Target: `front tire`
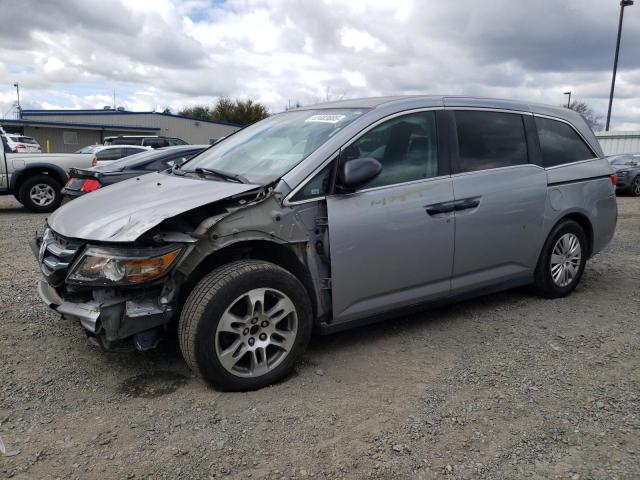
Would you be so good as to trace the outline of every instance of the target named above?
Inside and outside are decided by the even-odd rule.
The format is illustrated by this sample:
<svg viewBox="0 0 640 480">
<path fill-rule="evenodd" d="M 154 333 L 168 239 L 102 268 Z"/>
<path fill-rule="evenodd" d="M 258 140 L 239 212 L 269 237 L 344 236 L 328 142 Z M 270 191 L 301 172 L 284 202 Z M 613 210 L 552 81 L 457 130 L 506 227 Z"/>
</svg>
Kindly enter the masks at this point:
<svg viewBox="0 0 640 480">
<path fill-rule="evenodd" d="M 293 368 L 306 348 L 312 331 L 312 310 L 307 292 L 298 279 L 285 269 L 268 262 L 253 260 L 243 260 L 230 263 L 214 270 L 201 280 L 190 294 L 183 308 L 179 323 L 179 341 L 182 353 L 189 367 L 217 389 L 225 391 L 245 391 L 259 389 L 284 378 Z"/>
<path fill-rule="evenodd" d="M 543 247 L 534 275 L 534 288 L 538 294 L 547 298 L 558 298 L 567 296 L 575 289 L 583 274 L 588 254 L 588 247 L 587 238 L 583 229 L 578 223 L 572 220 L 565 220 L 556 225 L 549 235 Z"/>
<path fill-rule="evenodd" d="M 39 174 L 28 178 L 21 184 L 18 194 L 18 199 L 28 210 L 38 213 L 48 213 L 53 211 L 58 208 L 61 202 L 61 184 L 54 178 L 49 175 Z"/>
</svg>

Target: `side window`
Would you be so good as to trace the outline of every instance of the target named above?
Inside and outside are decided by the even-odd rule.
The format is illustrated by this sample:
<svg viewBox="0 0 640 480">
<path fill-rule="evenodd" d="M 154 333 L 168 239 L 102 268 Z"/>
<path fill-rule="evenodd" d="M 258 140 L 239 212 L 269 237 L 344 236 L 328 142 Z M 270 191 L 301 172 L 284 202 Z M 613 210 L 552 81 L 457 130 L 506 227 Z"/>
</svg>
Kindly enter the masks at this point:
<svg viewBox="0 0 640 480">
<path fill-rule="evenodd" d="M 438 166 L 436 120 L 435 112 L 427 111 L 397 117 L 381 124 L 371 130 L 343 150 L 343 158 L 347 159 L 368 157 L 377 159 L 382 165 L 381 174 L 364 188 L 391 185 L 438 176 Z"/>
<path fill-rule="evenodd" d="M 535 117 L 536 127 L 538 132 L 544 168 L 593 158 L 596 156 L 579 136 L 572 127 L 563 122 L 539 117 Z"/>
<path fill-rule="evenodd" d="M 511 166 L 528 163 L 526 138 L 522 116 L 518 114 L 481 111 L 456 111 L 455 115 L 458 144 L 458 157 L 455 169 L 456 173 L 467 172 Z"/>
<path fill-rule="evenodd" d="M 122 157 L 131 155 L 147 151 L 149 150 L 142 148 L 131 147 L 128 147 L 125 152 L 122 153 Z"/>
<path fill-rule="evenodd" d="M 328 195 L 331 184 L 331 180 L 333 168 L 335 161 L 332 161 L 319 172 L 299 191 L 291 198 L 291 201 L 299 201 Z"/>
</svg>

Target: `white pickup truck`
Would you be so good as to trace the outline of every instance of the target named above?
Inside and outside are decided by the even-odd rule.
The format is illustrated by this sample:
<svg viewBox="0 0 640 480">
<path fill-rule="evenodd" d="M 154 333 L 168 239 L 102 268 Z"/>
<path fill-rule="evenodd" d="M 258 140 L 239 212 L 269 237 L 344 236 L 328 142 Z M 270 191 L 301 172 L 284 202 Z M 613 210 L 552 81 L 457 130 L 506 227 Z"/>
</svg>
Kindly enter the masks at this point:
<svg viewBox="0 0 640 480">
<path fill-rule="evenodd" d="M 54 154 L 32 153 L 6 153 L 6 146 L 3 142 L 0 149 L 0 195 L 6 195 L 13 194 L 18 201 L 31 211 L 41 213 L 51 212 L 59 206 L 61 201 L 61 190 L 68 178 L 68 170 L 73 167 L 78 168 L 88 168 L 92 167 L 93 154 Z"/>
</svg>

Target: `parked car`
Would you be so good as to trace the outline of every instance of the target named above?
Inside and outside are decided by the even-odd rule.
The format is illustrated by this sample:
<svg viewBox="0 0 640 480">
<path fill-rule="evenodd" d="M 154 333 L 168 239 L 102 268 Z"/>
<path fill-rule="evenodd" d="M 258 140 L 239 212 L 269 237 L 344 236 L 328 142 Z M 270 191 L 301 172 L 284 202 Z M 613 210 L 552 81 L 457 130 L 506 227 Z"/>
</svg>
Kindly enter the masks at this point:
<svg viewBox="0 0 640 480">
<path fill-rule="evenodd" d="M 37 141 L 31 137 L 23 135 L 7 133 L 3 135 L 5 139 L 10 152 L 15 153 L 38 153 L 42 152 L 41 147 Z"/>
<path fill-rule="evenodd" d="M 151 147 L 138 146 L 132 145 L 103 145 L 93 151 L 92 166 L 104 165 L 128 156 L 151 150 Z"/>
<path fill-rule="evenodd" d="M 609 164 L 615 169 L 617 176 L 617 191 L 629 193 L 635 196 L 640 196 L 640 154 L 626 154 L 608 157 Z"/>
<path fill-rule="evenodd" d="M 105 145 L 136 145 L 147 146 L 153 148 L 159 148 L 171 146 L 185 145 L 189 144 L 180 138 L 157 136 L 138 136 L 132 135 L 130 136 L 126 135 L 124 136 L 117 136 L 107 137 L 103 140 Z"/>
<path fill-rule="evenodd" d="M 77 321 L 107 350 L 131 341 L 140 351 L 154 347 L 165 328 L 176 321 L 181 350 L 190 368 L 222 390 L 248 390 L 263 387 L 287 375 L 304 352 L 313 329 L 326 333 L 370 322 L 407 308 L 448 302 L 531 283 L 544 298 L 568 296 L 579 283 L 588 259 L 605 247 L 614 234 L 617 214 L 614 174 L 590 128 L 580 115 L 570 109 L 511 101 L 455 97 L 417 96 L 350 100 L 302 108 L 268 117 L 226 138 L 178 168 L 129 179 L 66 204 L 50 216 L 42 234 L 31 244 L 45 278 L 37 286 L 42 300 L 66 318 Z"/>
<path fill-rule="evenodd" d="M 69 172 L 69 179 L 62 191 L 63 201 L 73 199 L 103 187 L 151 172 L 164 170 L 180 164 L 209 147 L 209 145 L 187 145 L 183 146 L 167 147 L 141 152 L 106 164 L 88 169 L 71 168 Z"/>
<path fill-rule="evenodd" d="M 67 179 L 67 170 L 73 167 L 86 168 L 91 166 L 93 155 L 86 154 L 11 153 L 6 140 L 2 136 L 2 148 L 0 148 L 0 195 L 12 195 L 30 211 L 41 213 L 51 212 L 59 206 L 61 201 L 61 189 Z"/>
</svg>

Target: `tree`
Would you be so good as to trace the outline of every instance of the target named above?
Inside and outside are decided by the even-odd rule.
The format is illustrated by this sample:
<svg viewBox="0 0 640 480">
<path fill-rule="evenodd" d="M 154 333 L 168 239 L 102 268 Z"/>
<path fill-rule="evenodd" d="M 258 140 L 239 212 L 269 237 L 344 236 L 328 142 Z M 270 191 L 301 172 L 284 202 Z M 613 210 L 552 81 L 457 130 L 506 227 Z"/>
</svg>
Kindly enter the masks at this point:
<svg viewBox="0 0 640 480">
<path fill-rule="evenodd" d="M 169 107 L 165 107 L 163 111 L 162 112 L 162 113 L 167 114 L 172 114 L 171 108 Z"/>
<path fill-rule="evenodd" d="M 269 115 L 267 108 L 262 104 L 249 99 L 245 100 L 236 99 L 232 100 L 226 97 L 221 97 L 212 107 L 200 105 L 185 108 L 179 112 L 182 115 L 208 120 L 213 120 L 224 121 L 244 125 L 249 125 L 265 118 Z"/>
<path fill-rule="evenodd" d="M 603 126 L 602 117 L 598 115 L 584 102 L 572 101 L 568 108 L 569 108 L 581 114 L 592 130 L 597 131 L 601 130 Z"/>
</svg>

